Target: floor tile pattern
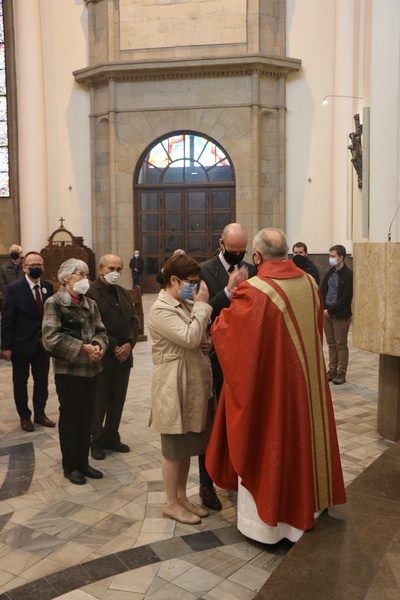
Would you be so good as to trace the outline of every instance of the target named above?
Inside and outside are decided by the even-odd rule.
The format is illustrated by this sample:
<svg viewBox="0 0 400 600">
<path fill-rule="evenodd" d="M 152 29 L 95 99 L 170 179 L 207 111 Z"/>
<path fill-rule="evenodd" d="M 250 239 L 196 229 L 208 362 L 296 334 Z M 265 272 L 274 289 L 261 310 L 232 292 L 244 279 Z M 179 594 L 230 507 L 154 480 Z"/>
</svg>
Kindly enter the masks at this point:
<svg viewBox="0 0 400 600">
<path fill-rule="evenodd" d="M 195 599 L 214 600 L 251 599 L 268 585 L 264 583 L 287 564 L 295 548 L 287 540 L 273 546 L 266 546 L 246 539 L 236 529 L 236 493 L 219 490 L 223 511 L 212 514 L 196 526 L 184 525 L 162 518 L 162 507 L 165 500 L 161 474 L 160 437 L 148 428 L 151 377 L 152 373 L 151 340 L 136 344 L 134 362 L 121 429 L 123 442 L 130 444 L 131 452 L 123 455 L 108 452 L 105 461 L 92 461 L 93 466 L 104 470 L 104 479 L 90 481 L 84 486 L 73 486 L 62 474 L 57 430 L 35 426 L 34 434 L 21 431 L 13 403 L 10 365 L 0 360 L 0 600 L 43 599 L 61 598 L 71 600 Z M 332 387 L 345 480 L 347 486 L 392 444 L 376 433 L 378 357 L 351 347 L 348 381 L 343 385 Z M 323 516 L 312 533 L 318 535 L 321 528 L 331 527 L 333 536 L 340 537 L 340 528 L 333 527 L 341 517 Z M 198 468 L 193 458 L 189 480 L 189 493 L 198 502 Z M 58 404 L 52 380 L 46 414 L 57 421 Z M 396 560 L 395 546 L 379 571 L 382 578 L 390 572 L 390 561 Z M 145 318 L 156 295 L 144 295 Z"/>
</svg>

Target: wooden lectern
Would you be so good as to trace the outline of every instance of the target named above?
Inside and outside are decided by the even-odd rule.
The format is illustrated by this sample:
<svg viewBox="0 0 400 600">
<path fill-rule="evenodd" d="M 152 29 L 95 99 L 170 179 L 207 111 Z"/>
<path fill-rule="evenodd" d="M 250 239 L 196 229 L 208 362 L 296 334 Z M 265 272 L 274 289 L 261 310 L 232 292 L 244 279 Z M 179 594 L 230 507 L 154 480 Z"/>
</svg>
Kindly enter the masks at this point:
<svg viewBox="0 0 400 600">
<path fill-rule="evenodd" d="M 386 438 L 395 441 L 400 440 L 400 243 L 388 242 L 386 243 L 355 243 L 353 252 L 354 262 L 353 335 L 355 345 L 364 350 L 379 353 L 378 412 L 377 428 L 380 434 Z"/>
</svg>

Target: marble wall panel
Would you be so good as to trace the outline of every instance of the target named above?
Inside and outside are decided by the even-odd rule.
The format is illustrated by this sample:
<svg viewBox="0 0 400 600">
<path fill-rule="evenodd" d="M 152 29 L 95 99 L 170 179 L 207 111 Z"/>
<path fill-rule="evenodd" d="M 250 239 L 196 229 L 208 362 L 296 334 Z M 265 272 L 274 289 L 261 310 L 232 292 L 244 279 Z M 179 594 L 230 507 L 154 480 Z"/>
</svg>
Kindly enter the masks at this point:
<svg viewBox="0 0 400 600">
<path fill-rule="evenodd" d="M 205 0 L 201 1 L 183 0 L 137 0 L 134 4 L 129 0 L 120 0 L 119 4 L 120 18 L 120 46 L 121 50 L 161 48 L 185 46 L 190 47 L 195 46 L 233 44 L 246 41 L 246 0 Z"/>
<path fill-rule="evenodd" d="M 358 243 L 354 245 L 354 294 L 353 307 L 354 317 L 353 321 L 354 341 L 355 345 L 365 350 L 393 356 L 400 356 L 400 311 L 399 307 L 400 289 L 400 243 Z"/>
<path fill-rule="evenodd" d="M 116 102 L 119 111 L 172 109 L 193 108 L 208 106 L 236 106 L 242 104 L 247 104 L 251 102 L 251 79 L 247 77 L 226 76 L 219 78 L 212 78 L 174 79 L 158 81 L 147 81 L 125 82 L 118 85 L 117 90 Z M 107 110 L 103 102 L 98 106 L 96 101 L 96 110 Z"/>
</svg>

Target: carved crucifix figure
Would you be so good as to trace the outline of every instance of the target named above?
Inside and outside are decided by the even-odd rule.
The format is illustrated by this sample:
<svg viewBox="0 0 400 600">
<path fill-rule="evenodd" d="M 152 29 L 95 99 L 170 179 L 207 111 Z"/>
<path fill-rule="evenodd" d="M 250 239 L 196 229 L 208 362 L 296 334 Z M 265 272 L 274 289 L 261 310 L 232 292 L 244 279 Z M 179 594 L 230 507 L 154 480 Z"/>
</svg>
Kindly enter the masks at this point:
<svg viewBox="0 0 400 600">
<path fill-rule="evenodd" d="M 352 143 L 347 147 L 351 152 L 352 156 L 351 161 L 354 167 L 357 174 L 358 181 L 358 185 L 359 189 L 362 189 L 362 142 L 361 138 L 362 134 L 362 124 L 360 124 L 360 119 L 359 114 L 354 115 L 355 127 L 355 132 L 350 133 L 349 136 Z"/>
</svg>

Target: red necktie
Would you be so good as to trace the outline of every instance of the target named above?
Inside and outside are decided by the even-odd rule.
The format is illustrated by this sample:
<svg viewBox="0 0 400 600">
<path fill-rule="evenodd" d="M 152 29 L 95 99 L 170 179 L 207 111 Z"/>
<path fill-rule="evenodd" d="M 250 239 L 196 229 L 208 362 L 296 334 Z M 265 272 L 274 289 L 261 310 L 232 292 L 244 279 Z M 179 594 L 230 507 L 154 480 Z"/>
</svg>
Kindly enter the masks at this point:
<svg viewBox="0 0 400 600">
<path fill-rule="evenodd" d="M 37 283 L 34 287 L 35 291 L 36 304 L 37 304 L 40 315 L 44 314 L 43 313 L 43 306 L 41 296 L 39 290 L 39 286 Z"/>
</svg>

